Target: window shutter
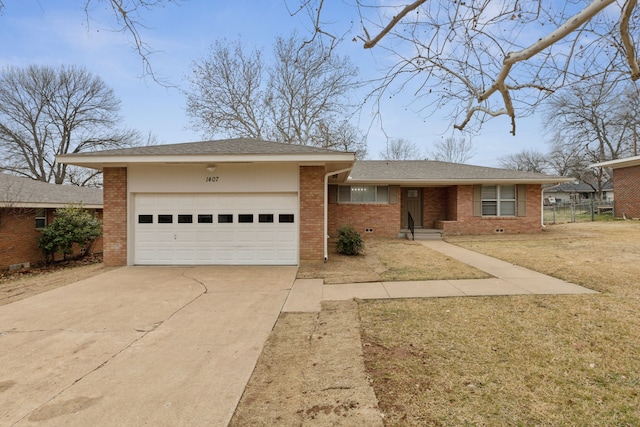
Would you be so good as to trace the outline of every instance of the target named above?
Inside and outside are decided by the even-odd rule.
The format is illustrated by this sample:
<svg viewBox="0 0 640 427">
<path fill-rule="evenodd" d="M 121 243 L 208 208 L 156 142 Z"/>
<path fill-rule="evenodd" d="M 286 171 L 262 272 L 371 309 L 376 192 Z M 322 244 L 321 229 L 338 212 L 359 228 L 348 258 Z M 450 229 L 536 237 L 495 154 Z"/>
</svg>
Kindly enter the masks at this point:
<svg viewBox="0 0 640 427">
<path fill-rule="evenodd" d="M 517 216 L 523 217 L 526 216 L 526 201 L 527 185 L 517 185 Z"/>
<path fill-rule="evenodd" d="M 336 185 L 328 185 L 328 203 L 333 204 L 334 204 L 338 202 L 338 186 Z"/>
<path fill-rule="evenodd" d="M 473 216 L 482 216 L 482 185 L 474 185 L 473 192 Z"/>
<path fill-rule="evenodd" d="M 395 185 L 391 185 L 393 186 L 389 186 L 389 203 L 392 204 L 397 204 L 398 202 L 398 196 L 399 186 Z"/>
</svg>

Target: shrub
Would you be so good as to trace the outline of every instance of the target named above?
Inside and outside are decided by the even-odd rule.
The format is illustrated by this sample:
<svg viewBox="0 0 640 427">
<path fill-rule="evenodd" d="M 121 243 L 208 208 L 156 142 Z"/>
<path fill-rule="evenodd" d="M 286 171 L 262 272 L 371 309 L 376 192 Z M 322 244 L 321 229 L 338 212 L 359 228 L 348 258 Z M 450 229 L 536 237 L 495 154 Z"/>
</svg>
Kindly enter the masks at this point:
<svg viewBox="0 0 640 427">
<path fill-rule="evenodd" d="M 337 231 L 338 235 L 337 250 L 338 253 L 346 255 L 358 255 L 364 248 L 364 243 L 359 233 L 351 226 L 341 226 Z"/>
<path fill-rule="evenodd" d="M 46 261 L 53 260 L 54 253 L 61 253 L 65 259 L 69 255 L 73 253 L 73 245 L 77 244 L 84 249 L 88 249 L 101 234 L 102 223 L 81 206 L 71 205 L 64 208 L 60 208 L 56 210 L 55 219 L 48 225 L 42 229 L 42 233 L 38 240 L 38 245 L 44 251 Z"/>
</svg>

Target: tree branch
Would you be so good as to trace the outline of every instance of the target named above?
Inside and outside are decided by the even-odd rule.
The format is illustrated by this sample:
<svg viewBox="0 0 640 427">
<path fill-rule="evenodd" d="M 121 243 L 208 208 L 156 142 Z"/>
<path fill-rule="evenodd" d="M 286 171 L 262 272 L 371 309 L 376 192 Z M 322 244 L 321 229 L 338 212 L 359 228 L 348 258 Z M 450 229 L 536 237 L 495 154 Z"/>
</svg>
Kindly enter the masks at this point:
<svg viewBox="0 0 640 427">
<path fill-rule="evenodd" d="M 381 31 L 374 39 L 370 39 L 367 32 L 367 40 L 365 40 L 364 47 L 366 49 L 372 48 L 394 28 L 398 23 L 402 19 L 409 13 L 417 8 L 426 2 L 426 0 L 417 0 L 411 4 L 404 7 L 402 11 L 391 20 Z"/>
<path fill-rule="evenodd" d="M 621 39 L 625 52 L 627 61 L 629 64 L 631 72 L 631 77 L 634 81 L 640 78 L 640 67 L 638 66 L 638 62 L 636 58 L 635 47 L 631 39 L 629 31 L 629 22 L 632 14 L 637 4 L 637 0 L 626 0 L 623 6 L 620 24 L 620 31 Z"/>
</svg>

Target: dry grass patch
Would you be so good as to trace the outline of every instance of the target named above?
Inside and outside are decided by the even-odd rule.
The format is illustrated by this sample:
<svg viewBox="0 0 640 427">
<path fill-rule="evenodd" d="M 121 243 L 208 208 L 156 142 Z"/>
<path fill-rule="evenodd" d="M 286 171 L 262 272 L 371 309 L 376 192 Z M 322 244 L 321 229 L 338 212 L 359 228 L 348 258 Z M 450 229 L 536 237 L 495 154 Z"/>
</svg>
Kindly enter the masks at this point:
<svg viewBox="0 0 640 427">
<path fill-rule="evenodd" d="M 436 280 L 486 278 L 491 276 L 483 272 L 426 247 L 418 242 L 399 239 L 370 238 L 365 240 L 365 249 L 363 254 L 358 256 L 345 256 L 335 252 L 331 253 L 327 262 L 317 261 L 301 261 L 298 272 L 298 278 L 323 278 L 325 284 L 354 283 L 368 282 L 391 281 Z"/>
<path fill-rule="evenodd" d="M 600 295 L 457 298 L 362 302 L 360 312 L 366 365 L 388 425 L 559 425 L 640 426 L 640 289 L 638 285 L 640 250 L 640 222 L 610 222 L 553 226 L 540 235 L 467 237 L 450 238 L 453 243 L 604 292 Z"/>
</svg>

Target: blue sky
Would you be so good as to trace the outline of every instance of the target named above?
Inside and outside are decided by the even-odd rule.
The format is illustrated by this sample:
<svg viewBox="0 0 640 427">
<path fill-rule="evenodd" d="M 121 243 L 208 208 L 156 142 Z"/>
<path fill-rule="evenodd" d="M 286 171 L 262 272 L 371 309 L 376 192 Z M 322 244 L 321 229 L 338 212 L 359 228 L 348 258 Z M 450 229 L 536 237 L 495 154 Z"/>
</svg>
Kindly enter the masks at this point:
<svg viewBox="0 0 640 427">
<path fill-rule="evenodd" d="M 101 77 L 122 102 L 121 114 L 125 125 L 145 133 L 152 132 L 161 144 L 203 140 L 201 133 L 190 128 L 185 109 L 186 99 L 179 89 L 162 87 L 148 78 L 142 78 L 142 63 L 132 48 L 129 36 L 110 30 L 110 13 L 101 2 L 93 4 L 89 26 L 84 11 L 84 0 L 70 0 L 51 2 L 43 0 L 4 0 L 5 9 L 0 18 L 0 66 L 54 65 L 71 64 L 83 66 Z M 291 17 L 283 0 L 192 0 L 144 12 L 145 29 L 141 31 L 144 40 L 155 52 L 151 57 L 152 66 L 157 74 L 179 88 L 189 89 L 185 78 L 193 61 L 205 56 L 210 45 L 218 38 L 241 39 L 248 45 L 270 50 L 276 35 L 288 35 L 292 30 L 309 31 L 306 17 Z M 491 120 L 473 140 L 477 153 L 468 163 L 487 166 L 499 166 L 498 157 L 528 149 L 546 150 L 540 121 L 537 117 L 519 119 L 517 136 L 511 136 L 509 118 L 499 117 Z M 386 135 L 392 138 L 406 138 L 425 150 L 441 137 L 455 136 L 447 119 L 436 114 L 425 119 L 405 107 L 412 101 L 412 93 L 383 103 L 382 114 Z M 365 51 L 360 44 L 348 42 L 340 49 L 360 70 L 363 77 L 374 76 L 378 51 Z M 371 128 L 370 108 L 365 107 L 357 124 L 363 131 L 369 129 L 367 141 L 370 159 L 375 159 L 385 146 L 386 138 L 376 122 Z M 354 16 L 340 1 L 334 1 L 325 19 L 335 15 L 335 22 L 343 23 L 350 39 L 358 34 L 355 26 L 352 31 L 341 16 Z"/>
</svg>

